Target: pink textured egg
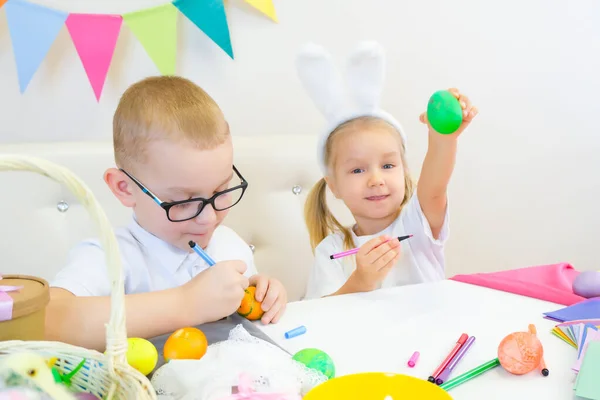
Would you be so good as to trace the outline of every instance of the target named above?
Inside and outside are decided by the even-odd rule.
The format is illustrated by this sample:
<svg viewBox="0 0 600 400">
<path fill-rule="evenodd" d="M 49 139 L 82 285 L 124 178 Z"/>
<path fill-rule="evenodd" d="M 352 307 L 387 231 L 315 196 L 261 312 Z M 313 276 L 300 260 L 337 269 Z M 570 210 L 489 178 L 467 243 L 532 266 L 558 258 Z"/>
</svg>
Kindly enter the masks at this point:
<svg viewBox="0 0 600 400">
<path fill-rule="evenodd" d="M 577 295 L 587 298 L 598 297 L 600 296 L 600 272 L 596 271 L 584 271 L 579 274 L 576 278 L 573 283 L 573 292 Z"/>
</svg>

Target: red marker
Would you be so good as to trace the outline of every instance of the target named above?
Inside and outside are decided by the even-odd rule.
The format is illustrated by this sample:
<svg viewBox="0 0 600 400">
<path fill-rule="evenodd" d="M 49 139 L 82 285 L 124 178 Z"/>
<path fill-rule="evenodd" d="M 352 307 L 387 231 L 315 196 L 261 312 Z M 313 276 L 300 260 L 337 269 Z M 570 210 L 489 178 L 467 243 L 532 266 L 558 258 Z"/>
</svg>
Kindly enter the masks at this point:
<svg viewBox="0 0 600 400">
<path fill-rule="evenodd" d="M 467 341 L 468 337 L 467 333 L 463 333 L 460 337 L 451 351 L 446 358 L 438 367 L 435 371 L 428 379 L 429 382 L 435 383 L 437 379 L 441 373 L 451 361 L 460 349 L 465 342 Z"/>
</svg>

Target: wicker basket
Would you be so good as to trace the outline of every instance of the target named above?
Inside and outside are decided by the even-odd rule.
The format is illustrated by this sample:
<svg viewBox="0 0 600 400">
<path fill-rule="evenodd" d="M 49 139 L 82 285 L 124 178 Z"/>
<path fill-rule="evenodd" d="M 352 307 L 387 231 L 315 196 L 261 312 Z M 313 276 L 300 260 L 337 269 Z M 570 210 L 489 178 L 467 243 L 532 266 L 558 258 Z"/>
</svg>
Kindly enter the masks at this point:
<svg viewBox="0 0 600 400">
<path fill-rule="evenodd" d="M 103 210 L 86 184 L 65 167 L 42 159 L 19 155 L 0 155 L 0 171 L 30 171 L 46 176 L 66 186 L 77 198 L 90 214 L 100 233 L 100 240 L 106 255 L 109 276 L 111 283 L 111 309 L 110 318 L 106 327 L 106 354 L 91 350 L 58 342 L 42 341 L 8 341 L 0 342 L 0 355 L 25 351 L 35 351 L 49 358 L 58 357 L 56 365 L 60 372 L 67 373 L 80 363 L 84 357 L 87 361 L 84 366 L 72 379 L 73 390 L 88 392 L 104 399 L 156 399 L 156 394 L 148 379 L 128 364 L 126 359 L 127 345 L 127 337 L 125 315 L 124 281 L 118 245 L 112 227 Z"/>
</svg>

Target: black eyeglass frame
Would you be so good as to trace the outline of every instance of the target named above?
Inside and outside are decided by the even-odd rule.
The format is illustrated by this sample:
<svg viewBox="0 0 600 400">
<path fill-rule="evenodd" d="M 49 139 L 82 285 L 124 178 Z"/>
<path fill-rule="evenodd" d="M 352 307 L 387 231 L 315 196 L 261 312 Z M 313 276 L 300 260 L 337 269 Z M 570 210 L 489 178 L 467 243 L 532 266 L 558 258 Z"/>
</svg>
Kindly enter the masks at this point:
<svg viewBox="0 0 600 400">
<path fill-rule="evenodd" d="M 223 211 L 231 208 L 239 203 L 243 197 L 248 186 L 248 182 L 246 180 L 233 164 L 233 170 L 241 181 L 239 185 L 216 193 L 208 199 L 200 197 L 180 201 L 170 202 L 164 202 L 137 179 L 122 168 L 118 169 L 127 176 L 146 194 L 156 203 L 165 210 L 168 220 L 172 222 L 184 222 L 196 218 L 204 209 L 209 203 L 215 211 Z M 202 204 L 195 215 L 186 219 L 176 220 L 170 218 L 169 211 L 172 207 L 183 204 L 200 201 Z M 238 200 L 234 203 L 226 208 L 218 209 L 215 204 L 216 198 L 224 194 L 241 189 L 243 190 Z"/>
</svg>

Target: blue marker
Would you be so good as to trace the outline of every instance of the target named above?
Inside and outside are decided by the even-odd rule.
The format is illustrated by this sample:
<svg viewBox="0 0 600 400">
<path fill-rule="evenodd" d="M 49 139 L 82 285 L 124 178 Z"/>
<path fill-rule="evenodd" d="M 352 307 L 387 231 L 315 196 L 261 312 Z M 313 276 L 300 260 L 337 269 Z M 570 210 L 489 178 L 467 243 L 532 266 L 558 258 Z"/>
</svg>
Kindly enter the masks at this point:
<svg viewBox="0 0 600 400">
<path fill-rule="evenodd" d="M 285 337 L 286 339 L 290 339 L 292 338 L 303 334 L 306 333 L 306 328 L 305 326 L 301 326 L 299 327 L 298 327 L 285 333 Z"/>
<path fill-rule="evenodd" d="M 189 241 L 188 243 L 191 248 L 202 258 L 203 258 L 206 263 L 210 266 L 214 266 L 215 265 L 215 261 L 200 247 L 194 242 L 193 241 Z"/>
</svg>

